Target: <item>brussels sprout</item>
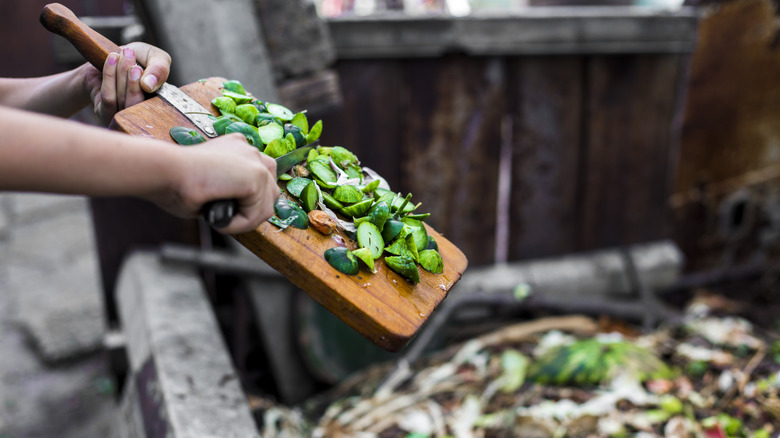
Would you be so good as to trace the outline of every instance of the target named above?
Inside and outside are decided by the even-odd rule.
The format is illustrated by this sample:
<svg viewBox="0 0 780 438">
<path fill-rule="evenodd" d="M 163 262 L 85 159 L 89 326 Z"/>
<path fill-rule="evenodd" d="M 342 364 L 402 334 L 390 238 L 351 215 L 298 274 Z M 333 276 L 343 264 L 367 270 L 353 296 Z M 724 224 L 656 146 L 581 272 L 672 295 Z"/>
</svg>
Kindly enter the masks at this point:
<svg viewBox="0 0 780 438">
<path fill-rule="evenodd" d="M 213 99 L 211 103 L 215 107 L 219 109 L 222 114 L 233 114 L 235 111 L 237 105 L 236 105 L 235 101 L 225 96 L 220 96 Z"/>
<path fill-rule="evenodd" d="M 313 180 L 306 178 L 298 177 L 294 178 L 287 183 L 286 188 L 291 194 L 297 198 L 299 198 L 303 189 Z"/>
<path fill-rule="evenodd" d="M 368 248 L 371 252 L 373 258 L 376 259 L 380 257 L 384 249 L 384 241 L 381 235 L 381 233 L 375 225 L 369 222 L 362 222 L 357 229 L 357 241 L 361 248 Z"/>
<path fill-rule="evenodd" d="M 389 256 L 384 258 L 388 267 L 402 276 L 411 282 L 416 284 L 420 282 L 419 272 L 418 271 L 414 261 L 411 257 L 405 256 Z"/>
<path fill-rule="evenodd" d="M 291 217 L 295 217 L 291 225 L 300 229 L 306 229 L 308 226 L 308 216 L 298 205 L 280 196 L 274 204 L 274 209 L 275 213 L 280 219 L 285 220 Z"/>
<path fill-rule="evenodd" d="M 304 137 L 308 134 L 309 130 L 308 121 L 304 113 L 300 112 L 295 114 L 290 123 L 300 128 L 302 133 Z"/>
<path fill-rule="evenodd" d="M 364 215 L 371 207 L 374 202 L 373 199 L 365 199 L 367 200 L 360 201 L 354 204 L 347 206 L 343 207 L 340 211 L 345 215 L 351 217 L 359 217 Z"/>
<path fill-rule="evenodd" d="M 321 135 L 323 126 L 321 119 L 320 121 L 316 122 L 314 126 L 311 127 L 307 135 L 307 143 L 311 143 L 319 139 Z"/>
<path fill-rule="evenodd" d="M 268 125 L 261 126 L 256 129 L 262 142 L 267 145 L 271 143 L 274 140 L 279 140 L 283 139 L 284 135 L 284 129 L 280 126 L 276 124 L 266 124 Z"/>
<path fill-rule="evenodd" d="M 257 147 L 262 150 L 263 148 L 263 144 L 256 128 L 250 125 L 243 122 L 235 122 L 226 127 L 226 131 L 225 129 L 226 134 L 231 133 L 240 133 L 244 135 L 250 144 Z"/>
<path fill-rule="evenodd" d="M 386 242 L 390 242 L 394 240 L 404 228 L 404 223 L 398 220 L 394 219 L 389 219 L 385 222 L 382 233 L 383 238 Z"/>
<path fill-rule="evenodd" d="M 290 121 L 294 117 L 294 113 L 289 109 L 283 105 L 272 103 L 267 103 L 266 108 L 269 113 L 275 116 L 284 121 Z"/>
<path fill-rule="evenodd" d="M 352 251 L 353 255 L 366 264 L 366 265 L 370 271 L 375 272 L 374 258 L 369 248 L 360 248 Z"/>
<path fill-rule="evenodd" d="M 238 93 L 227 90 L 222 90 L 223 97 L 229 98 L 234 101 L 237 105 L 248 103 L 255 99 L 253 97 L 242 93 Z"/>
<path fill-rule="evenodd" d="M 358 189 L 354 186 L 345 184 L 337 187 L 332 194 L 335 199 L 345 204 L 352 204 L 358 202 L 363 199 L 363 193 Z"/>
<path fill-rule="evenodd" d="M 330 167 L 330 165 L 323 162 L 315 159 L 309 163 L 308 167 L 311 173 L 317 178 L 321 181 L 328 183 L 335 183 L 338 179 L 336 174 Z"/>
<path fill-rule="evenodd" d="M 334 247 L 325 251 L 324 255 L 329 264 L 342 273 L 349 275 L 355 275 L 359 273 L 359 267 L 357 259 L 354 254 L 344 247 Z"/>
<path fill-rule="evenodd" d="M 414 237 L 414 242 L 417 250 L 420 251 L 426 248 L 428 244 L 428 235 L 425 227 L 421 221 L 405 217 L 401 219 L 401 221 L 414 229 L 412 233 Z"/>
<path fill-rule="evenodd" d="M 229 80 L 222 83 L 223 87 L 227 90 L 239 94 L 243 94 L 241 95 L 247 94 L 244 87 L 243 87 L 242 83 L 236 80 Z"/>
<path fill-rule="evenodd" d="M 383 231 L 386 222 L 390 216 L 390 211 L 388 206 L 385 202 L 381 201 L 374 204 L 372 208 L 370 209 L 367 217 L 369 221 L 375 225 L 381 231 Z"/>
<path fill-rule="evenodd" d="M 300 147 L 306 145 L 306 137 L 303 133 L 302 129 L 299 127 L 290 123 L 284 124 L 284 132 L 285 136 L 293 135 L 292 136 L 296 145 L 296 147 Z"/>
<path fill-rule="evenodd" d="M 319 199 L 319 194 L 316 183 L 312 180 L 302 191 L 299 197 L 303 207 L 304 211 L 309 212 L 316 209 Z"/>
<path fill-rule="evenodd" d="M 196 130 L 191 128 L 183 127 L 174 127 L 169 130 L 171 136 L 177 144 L 188 146 L 205 142 L 207 140 Z"/>
<path fill-rule="evenodd" d="M 254 105 L 250 104 L 242 104 L 235 107 L 235 115 L 242 119 L 245 123 L 250 124 L 254 124 L 259 111 Z"/>
<path fill-rule="evenodd" d="M 419 253 L 419 261 L 421 266 L 428 271 L 435 274 L 441 274 L 443 271 L 443 261 L 441 255 L 437 251 L 433 250 L 424 250 Z"/>
<path fill-rule="evenodd" d="M 226 132 L 226 128 L 231 124 L 237 121 L 242 121 L 235 116 L 229 115 L 224 115 L 219 117 L 213 122 L 213 126 L 218 136 L 219 135 L 224 135 Z"/>
</svg>

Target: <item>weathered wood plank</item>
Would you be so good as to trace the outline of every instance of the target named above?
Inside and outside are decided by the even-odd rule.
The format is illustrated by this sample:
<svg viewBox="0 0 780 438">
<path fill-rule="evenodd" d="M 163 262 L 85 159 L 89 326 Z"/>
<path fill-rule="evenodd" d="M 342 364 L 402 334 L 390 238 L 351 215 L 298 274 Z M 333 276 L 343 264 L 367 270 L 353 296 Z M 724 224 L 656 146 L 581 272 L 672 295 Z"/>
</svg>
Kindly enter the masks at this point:
<svg viewBox="0 0 780 438">
<path fill-rule="evenodd" d="M 400 172 L 400 118 L 400 83 L 401 77 L 399 61 L 387 60 L 378 62 L 366 61 L 348 61 L 340 62 L 337 67 L 342 95 L 342 105 L 339 111 L 323 114 L 323 127 L 322 145 L 341 145 L 356 153 L 363 165 L 375 170 L 386 179 L 394 190 L 400 190 L 401 183 Z"/>
<path fill-rule="evenodd" d="M 511 59 L 508 75 L 510 110 L 514 118 L 512 140 L 512 174 L 509 229 L 510 233 L 509 260 L 541 257 L 571 252 L 576 249 L 578 216 L 576 200 L 578 193 L 580 149 L 582 142 L 583 72 L 585 61 L 583 57 L 525 57 Z"/>
<path fill-rule="evenodd" d="M 671 155 L 675 150 L 671 127 L 678 99 L 677 86 L 682 64 L 678 55 L 652 55 L 634 56 L 593 57 L 588 66 L 586 149 L 582 164 L 584 168 L 582 200 L 580 246 L 584 249 L 627 244 L 664 238 L 668 231 L 669 219 L 667 202 L 670 189 Z"/>
<path fill-rule="evenodd" d="M 399 128 L 401 132 L 402 170 L 402 188 L 413 193 L 417 201 L 422 202 L 421 210 L 432 213 L 429 222 L 466 253 L 472 264 L 492 263 L 495 246 L 495 212 L 501 137 L 500 122 L 506 111 L 505 95 L 504 65 L 500 58 L 474 58 L 452 55 L 443 58 L 407 61 L 404 66 L 404 101 Z"/>
</svg>

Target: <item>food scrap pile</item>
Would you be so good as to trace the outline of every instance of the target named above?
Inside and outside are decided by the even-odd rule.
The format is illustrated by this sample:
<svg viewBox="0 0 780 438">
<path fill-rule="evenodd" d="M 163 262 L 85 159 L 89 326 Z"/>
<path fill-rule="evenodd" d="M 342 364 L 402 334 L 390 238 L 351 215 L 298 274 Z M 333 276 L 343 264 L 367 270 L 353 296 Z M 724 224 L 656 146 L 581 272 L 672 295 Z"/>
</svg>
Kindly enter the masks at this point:
<svg viewBox="0 0 780 438">
<path fill-rule="evenodd" d="M 369 272 L 375 272 L 375 261 L 382 258 L 387 266 L 412 283 L 421 282 L 417 265 L 434 274 L 443 273 L 443 261 L 434 238 L 429 235 L 423 222 L 430 214 L 415 213 L 418 207 L 411 202 L 411 193 L 404 196 L 391 190 L 386 180 L 369 168 L 361 166 L 355 154 L 340 146 L 326 147 L 318 145 L 309 151 L 305 160 L 280 177 L 286 190 L 274 205 L 275 216 L 269 221 L 283 230 L 290 226 L 305 229 L 309 226 L 326 235 L 333 233 L 337 228 L 357 242 L 358 249 L 350 250 L 345 243 L 334 239 L 335 246 L 324 253 L 325 259 L 337 270 L 348 275 L 358 275 L 361 262 Z M 322 132 L 322 120 L 310 127 L 305 111 L 296 113 L 281 105 L 257 100 L 237 81 L 225 81 L 222 96 L 212 99 L 212 104 L 222 115 L 212 119 L 217 134 L 242 133 L 249 143 L 273 158 L 277 158 L 318 141 Z M 178 144 L 189 145 L 206 141 L 198 132 L 190 128 L 176 127 L 171 130 L 171 135 Z"/>
<path fill-rule="evenodd" d="M 393 364 L 376 365 L 354 376 L 302 408 L 263 407 L 262 416 L 275 422 L 264 421 L 264 436 L 285 436 L 291 426 L 300 436 L 408 438 L 465 437 L 677 437 L 682 438 L 777 437 L 780 433 L 780 333 L 759 329 L 740 317 L 713 315 L 702 300 L 691 304 L 682 321 L 640 336 L 630 326 L 612 321 L 607 323 L 580 316 L 549 317 L 508 326 L 447 349 L 400 373 L 390 373 Z"/>
</svg>

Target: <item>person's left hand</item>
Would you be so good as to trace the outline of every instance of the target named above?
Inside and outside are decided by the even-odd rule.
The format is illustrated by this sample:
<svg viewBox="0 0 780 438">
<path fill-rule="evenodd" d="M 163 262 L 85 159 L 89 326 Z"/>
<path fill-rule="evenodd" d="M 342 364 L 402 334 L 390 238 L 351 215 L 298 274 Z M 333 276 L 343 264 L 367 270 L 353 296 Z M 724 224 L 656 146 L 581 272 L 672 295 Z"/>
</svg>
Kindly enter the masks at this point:
<svg viewBox="0 0 780 438">
<path fill-rule="evenodd" d="M 171 59 L 168 53 L 154 46 L 139 42 L 134 42 L 120 48 L 120 53 L 110 53 L 104 65 L 102 73 L 90 65 L 86 74 L 85 83 L 95 111 L 105 125 L 109 124 L 117 112 L 144 100 L 144 92 L 150 93 L 155 91 L 167 80 L 170 70 Z M 146 66 L 144 70 L 138 64 Z"/>
</svg>

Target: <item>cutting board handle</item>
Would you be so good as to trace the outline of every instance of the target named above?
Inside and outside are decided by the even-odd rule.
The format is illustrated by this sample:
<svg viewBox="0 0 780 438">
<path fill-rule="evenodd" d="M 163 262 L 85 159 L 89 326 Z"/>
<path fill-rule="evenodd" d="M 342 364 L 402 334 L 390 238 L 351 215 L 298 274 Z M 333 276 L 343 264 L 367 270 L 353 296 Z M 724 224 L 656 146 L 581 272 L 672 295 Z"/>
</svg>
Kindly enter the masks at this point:
<svg viewBox="0 0 780 438">
<path fill-rule="evenodd" d="M 105 61 L 110 53 L 116 53 L 120 50 L 117 45 L 82 22 L 76 16 L 70 9 L 60 3 L 52 3 L 45 6 L 40 16 L 40 22 L 49 31 L 65 38 L 83 55 L 85 59 L 102 72 Z"/>
</svg>

